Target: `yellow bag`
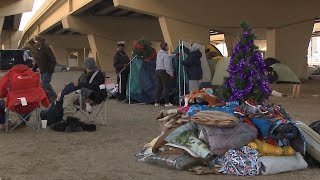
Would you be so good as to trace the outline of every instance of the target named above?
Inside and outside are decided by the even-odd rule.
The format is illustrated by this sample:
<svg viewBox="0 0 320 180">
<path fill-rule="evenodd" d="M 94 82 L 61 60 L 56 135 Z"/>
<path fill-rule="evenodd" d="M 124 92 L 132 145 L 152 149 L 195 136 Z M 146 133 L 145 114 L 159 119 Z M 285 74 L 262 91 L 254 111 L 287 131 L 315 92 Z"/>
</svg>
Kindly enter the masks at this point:
<svg viewBox="0 0 320 180">
<path fill-rule="evenodd" d="M 257 139 L 255 139 L 254 142 L 249 143 L 248 146 L 252 148 L 257 150 L 259 152 L 259 156 L 291 156 L 295 155 L 296 152 L 295 151 L 291 146 L 287 146 L 279 147 L 269 144 L 265 142 L 261 141 Z"/>
</svg>

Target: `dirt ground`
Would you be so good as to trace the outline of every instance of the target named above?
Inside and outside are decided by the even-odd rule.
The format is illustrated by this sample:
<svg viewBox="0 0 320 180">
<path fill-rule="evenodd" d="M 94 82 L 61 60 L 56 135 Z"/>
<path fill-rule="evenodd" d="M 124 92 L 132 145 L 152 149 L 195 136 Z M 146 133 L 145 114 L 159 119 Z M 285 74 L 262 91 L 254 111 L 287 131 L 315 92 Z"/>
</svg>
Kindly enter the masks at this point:
<svg viewBox="0 0 320 180">
<path fill-rule="evenodd" d="M 97 132 L 61 133 L 55 132 L 49 129 L 41 130 L 39 134 L 34 133 L 31 129 L 27 128 L 20 129 L 8 134 L 0 131 L 0 179 L 101 179 L 134 179 L 138 180 L 147 179 L 180 179 L 184 180 L 189 179 L 197 179 L 201 180 L 212 179 L 245 179 L 240 177 L 220 175 L 195 176 L 186 172 L 182 172 L 148 164 L 137 162 L 134 156 L 137 151 L 146 143 L 159 134 L 159 128 L 155 120 L 155 116 L 163 107 L 156 108 L 151 105 L 131 105 L 120 103 L 114 100 L 107 101 L 107 114 L 108 126 L 98 126 Z M 315 96 L 320 94 L 320 80 L 318 81 L 307 81 L 302 86 L 302 92 L 300 98 L 271 98 L 269 102 L 274 102 L 282 105 L 292 116 L 296 120 L 300 120 L 308 124 L 316 120 L 320 120 L 320 96 Z M 320 169 L 309 169 L 307 170 L 287 173 L 271 176 L 261 176 L 253 177 L 253 179 L 319 179 L 320 175 Z M 79 75 L 79 72 L 70 72 L 66 73 L 58 73 L 54 74 L 53 85 L 57 92 L 61 90 L 64 84 L 73 80 Z M 285 85 L 278 85 L 273 88 L 282 92 L 289 93 L 291 86 Z"/>
</svg>

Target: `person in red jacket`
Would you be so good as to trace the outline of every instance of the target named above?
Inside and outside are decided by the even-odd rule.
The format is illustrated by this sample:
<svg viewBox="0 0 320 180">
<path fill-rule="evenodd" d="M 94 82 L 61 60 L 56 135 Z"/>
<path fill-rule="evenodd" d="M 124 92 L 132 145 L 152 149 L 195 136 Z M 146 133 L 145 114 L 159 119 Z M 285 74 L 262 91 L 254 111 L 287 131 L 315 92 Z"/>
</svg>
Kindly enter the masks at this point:
<svg viewBox="0 0 320 180">
<path fill-rule="evenodd" d="M 0 80 L 0 99 L 5 98 L 9 99 L 8 97 L 12 84 L 9 83 L 13 82 L 11 80 L 13 74 L 26 73 L 26 74 L 30 73 L 30 74 L 34 73 L 28 66 L 24 65 L 24 61 L 22 55 L 17 55 L 15 58 L 15 63 L 16 65 L 11 68 Z M 32 95 L 30 92 L 29 95 L 32 96 L 33 94 L 33 98 L 38 102 L 44 106 L 47 107 L 49 106 L 49 102 L 44 90 L 43 90 L 40 85 L 37 89 L 37 87 L 32 89 Z M 5 122 L 4 112 L 5 108 L 12 104 L 12 102 L 4 102 L 2 99 L 0 102 L 0 129 L 5 127 L 4 126 Z M 23 107 L 24 111 L 27 114 L 33 111 L 32 107 L 28 106 Z M 16 91 L 25 91 L 25 96 L 27 96 L 28 89 L 20 89 Z M 14 90 L 11 95 L 11 99 L 16 100 Z M 25 113 L 18 113 L 22 116 L 25 114 Z M 24 87 L 26 87 L 22 84 L 18 86 Z M 15 109 L 11 109 L 9 110 L 13 110 Z M 16 110 L 19 111 L 19 109 Z M 28 109 L 31 108 L 30 110 Z M 21 123 L 24 124 L 26 123 Z"/>
</svg>

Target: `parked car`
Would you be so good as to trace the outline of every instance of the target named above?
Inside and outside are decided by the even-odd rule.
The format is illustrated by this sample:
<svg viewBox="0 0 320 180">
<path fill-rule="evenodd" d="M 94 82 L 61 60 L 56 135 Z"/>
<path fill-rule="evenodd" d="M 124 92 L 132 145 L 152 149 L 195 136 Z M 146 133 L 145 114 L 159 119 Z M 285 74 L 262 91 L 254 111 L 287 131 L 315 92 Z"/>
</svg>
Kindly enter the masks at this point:
<svg viewBox="0 0 320 180">
<path fill-rule="evenodd" d="M 32 66 L 32 59 L 24 57 L 25 53 L 28 53 L 29 55 L 29 52 L 24 50 L 18 49 L 14 49 L 12 50 L 0 50 L 0 70 L 8 70 L 12 68 L 15 64 L 15 60 L 18 56 L 22 56 L 24 59 L 24 64 L 31 68 Z"/>
</svg>

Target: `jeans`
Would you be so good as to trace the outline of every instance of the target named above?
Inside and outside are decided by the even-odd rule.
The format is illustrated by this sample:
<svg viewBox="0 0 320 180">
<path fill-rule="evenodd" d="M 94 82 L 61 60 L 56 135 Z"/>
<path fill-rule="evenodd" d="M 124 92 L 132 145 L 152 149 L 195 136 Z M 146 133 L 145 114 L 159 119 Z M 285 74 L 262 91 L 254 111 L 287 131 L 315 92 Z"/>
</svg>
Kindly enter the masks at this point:
<svg viewBox="0 0 320 180">
<path fill-rule="evenodd" d="M 52 79 L 52 74 L 48 73 L 44 73 L 42 74 L 41 75 L 41 80 L 43 89 L 45 90 L 47 95 L 49 99 L 50 100 L 55 97 L 57 97 L 57 96 L 50 83 Z"/>
<path fill-rule="evenodd" d="M 160 100 L 161 98 L 163 94 L 164 98 L 166 104 L 169 103 L 169 91 L 170 75 L 167 74 L 165 70 L 156 70 L 155 78 L 156 84 L 156 96 L 155 94 L 156 99 L 156 103 L 160 103 Z"/>
</svg>

